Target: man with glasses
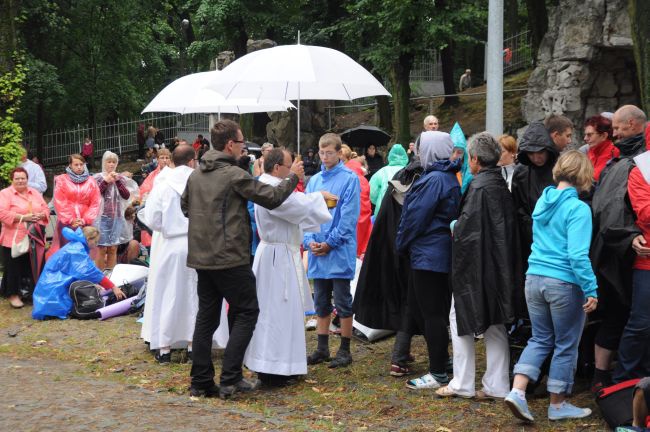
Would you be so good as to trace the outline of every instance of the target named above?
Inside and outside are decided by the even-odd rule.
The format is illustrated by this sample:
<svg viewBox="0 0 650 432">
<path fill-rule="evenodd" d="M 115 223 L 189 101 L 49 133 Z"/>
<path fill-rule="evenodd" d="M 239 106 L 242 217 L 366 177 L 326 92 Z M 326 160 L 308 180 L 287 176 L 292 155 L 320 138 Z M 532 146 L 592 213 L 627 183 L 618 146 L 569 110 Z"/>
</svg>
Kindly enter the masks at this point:
<svg viewBox="0 0 650 432">
<path fill-rule="evenodd" d="M 306 193 L 327 191 L 337 196 L 338 200 L 326 199 L 333 220 L 320 225 L 320 233 L 305 233 L 303 247 L 309 251 L 308 270 L 308 277 L 314 280 L 314 300 L 317 317 L 317 328 L 318 346 L 315 352 L 308 356 L 307 363 L 312 365 L 330 360 L 328 337 L 332 310 L 331 300 L 333 295 L 337 313 L 341 323 L 341 344 L 336 356 L 329 365 L 330 368 L 343 367 L 351 364 L 350 341 L 352 333 L 352 297 L 350 291 L 350 281 L 354 278 L 356 262 L 356 228 L 360 210 L 360 184 L 356 174 L 346 167 L 341 160 L 341 139 L 337 134 L 329 133 L 321 137 L 319 143 L 319 155 L 322 162 L 321 171 L 314 175 L 308 184 Z"/>
<path fill-rule="evenodd" d="M 242 361 L 257 321 L 259 311 L 256 290 L 255 277 L 251 270 L 249 249 L 251 234 L 247 205 L 248 200 L 270 209 L 278 207 L 293 191 L 304 173 L 302 162 L 294 162 L 285 178 L 275 186 L 259 182 L 236 164 L 245 143 L 239 124 L 230 120 L 223 120 L 216 123 L 210 132 L 213 149 L 206 151 L 200 162 L 200 166 L 189 178 L 181 203 L 182 210 L 189 221 L 187 266 L 197 270 L 198 278 L 197 290 L 199 303 L 193 340 L 193 360 L 191 372 L 191 395 L 198 396 L 227 398 L 237 392 L 256 390 L 260 381 L 244 379 L 242 373 Z M 229 304 L 230 337 L 224 353 L 220 383 L 220 388 L 214 383 L 214 368 L 211 357 L 213 335 L 219 324 L 222 302 L 224 297 Z"/>
</svg>

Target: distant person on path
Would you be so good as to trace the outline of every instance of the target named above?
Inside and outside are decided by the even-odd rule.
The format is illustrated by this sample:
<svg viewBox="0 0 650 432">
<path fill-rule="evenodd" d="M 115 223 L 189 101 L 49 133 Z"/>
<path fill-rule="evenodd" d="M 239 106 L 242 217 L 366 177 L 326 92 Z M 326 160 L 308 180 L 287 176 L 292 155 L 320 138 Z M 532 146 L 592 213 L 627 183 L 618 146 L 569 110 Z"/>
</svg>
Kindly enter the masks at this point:
<svg viewBox="0 0 650 432">
<path fill-rule="evenodd" d="M 261 240 L 256 252 L 253 268 L 257 282 L 257 294 L 260 310 L 257 324 L 244 359 L 244 364 L 251 370 L 257 372 L 262 382 L 271 385 L 285 384 L 292 376 L 307 375 L 305 332 L 303 328 L 305 312 L 314 309 L 310 286 L 302 262 L 300 247 L 303 237 L 303 231 L 320 231 L 320 225 L 332 219 L 324 198 L 336 198 L 330 193 L 323 191 L 312 193 L 293 192 L 278 208 L 270 210 L 258 205 L 254 206 L 254 217 Z M 260 177 L 259 182 L 275 186 L 289 175 L 292 164 L 291 154 L 283 149 L 275 148 L 265 158 L 265 173 Z"/>
<path fill-rule="evenodd" d="M 145 126 L 143 123 L 139 123 L 137 129 L 136 135 L 136 139 L 138 146 L 138 158 L 143 159 L 145 156 L 145 152 L 146 142 L 147 138 L 145 132 Z"/>
<path fill-rule="evenodd" d="M 533 214 L 533 243 L 526 274 L 525 293 L 532 326 L 532 335 L 513 370 L 515 375 L 512 389 L 504 401 L 517 418 L 530 422 L 535 421 L 526 402 L 526 390 L 528 383 L 539 379 L 542 367 L 548 356 L 552 354 L 546 389 L 550 394 L 550 404 L 547 411 L 549 420 L 577 419 L 589 416 L 592 410 L 586 408 L 579 408 L 566 401 L 566 395 L 572 392 L 578 356 L 578 348 L 587 314 L 595 310 L 598 303 L 597 283 L 589 256 L 592 231 L 592 215 L 589 206 L 578 198 L 578 191 L 589 191 L 593 180 L 593 167 L 584 154 L 574 150 L 562 154 L 553 168 L 553 178 L 557 185 L 545 188 L 535 207 Z"/>
<path fill-rule="evenodd" d="M 156 128 L 152 125 L 150 125 L 147 130 L 147 135 L 145 143 L 148 150 L 155 148 L 156 142 L 155 138 L 157 132 Z"/>
<path fill-rule="evenodd" d="M 450 223 L 457 218 L 460 199 L 460 187 L 455 174 L 460 168 L 460 162 L 448 160 L 452 153 L 453 143 L 449 134 L 436 131 L 427 131 L 422 134 L 419 151 L 421 164 L 424 170 L 423 174 L 413 184 L 405 198 L 396 239 L 397 252 L 410 257 L 413 284 L 409 287 L 408 304 L 412 314 L 422 323 L 429 359 L 428 372 L 420 378 L 409 380 L 405 385 L 411 389 L 435 389 L 450 382 L 447 373 L 449 335 L 447 329 L 451 298 L 447 275 L 451 269 L 451 249 L 452 243 Z"/>
<path fill-rule="evenodd" d="M 94 169 L 94 145 L 90 137 L 85 137 L 83 145 L 82 144 L 81 154 L 86 160 L 88 164 L 89 168 Z"/>
<path fill-rule="evenodd" d="M 312 176 L 318 172 L 320 168 L 320 165 L 316 156 L 313 148 L 309 148 L 306 153 L 303 157 L 303 161 L 305 172 L 306 179 L 305 180 L 306 184 L 308 182 L 308 178 Z"/>
<path fill-rule="evenodd" d="M 303 242 L 304 249 L 309 251 L 308 258 L 308 277 L 314 280 L 314 300 L 317 317 L 317 330 L 318 344 L 316 350 L 306 359 L 309 366 L 330 360 L 329 339 L 329 328 L 332 310 L 332 294 L 341 325 L 341 338 L 340 347 L 335 357 L 329 364 L 330 368 L 344 367 L 351 364 L 350 342 L 352 334 L 352 298 L 350 290 L 350 283 L 355 274 L 357 246 L 356 229 L 360 211 L 360 183 L 356 174 L 346 167 L 342 159 L 342 142 L 338 135 L 328 132 L 319 139 L 319 156 L 322 162 L 322 170 L 311 178 L 305 193 L 327 191 L 339 198 L 335 201 L 328 199 L 328 206 L 333 217 L 332 221 L 322 224 L 319 233 L 306 233 Z"/>
<path fill-rule="evenodd" d="M 32 188 L 42 194 L 47 190 L 47 184 L 43 168 L 32 160 L 34 157 L 31 151 L 27 151 L 23 154 L 21 166 L 25 169 L 28 175 L 28 186 Z"/>
<path fill-rule="evenodd" d="M 388 187 L 388 182 L 393 179 L 396 173 L 405 167 L 408 163 L 409 159 L 403 146 L 396 142 L 391 148 L 388 155 L 388 165 L 380 169 L 370 180 L 370 200 L 375 207 L 374 214 L 375 218 L 378 215 L 383 197 Z"/>
<path fill-rule="evenodd" d="M 248 199 L 269 209 L 277 208 L 293 192 L 304 172 L 301 162 L 293 162 L 291 172 L 275 187 L 259 182 L 236 164 L 245 143 L 239 124 L 230 120 L 223 120 L 216 123 L 210 132 L 213 149 L 207 151 L 200 162 L 200 167 L 191 174 L 181 200 L 181 207 L 189 222 L 187 267 L 197 269 L 199 305 L 192 344 L 193 352 L 191 395 L 228 397 L 237 392 L 254 390 L 259 387 L 259 381 L 244 379 L 242 373 L 242 363 L 246 349 L 252 336 L 259 313 L 255 278 L 250 265 L 250 241 L 251 231 L 247 205 Z M 219 324 L 223 298 L 229 303 L 230 337 L 223 356 L 220 387 L 216 386 L 214 380 L 214 367 L 211 356 L 213 335 Z M 221 215 L 217 219 L 210 215 Z"/>
<path fill-rule="evenodd" d="M 369 181 L 375 173 L 384 167 L 385 163 L 382 155 L 377 151 L 377 147 L 373 144 L 371 144 L 367 147 L 365 155 L 366 162 L 368 166 L 368 172 L 366 177 Z"/>
<path fill-rule="evenodd" d="M 472 82 L 471 69 L 466 69 L 464 74 L 460 76 L 459 85 L 459 92 L 463 92 L 463 91 L 472 87 Z"/>
<path fill-rule="evenodd" d="M 521 282 L 521 257 L 516 226 L 514 202 L 497 164 L 502 152 L 498 143 L 489 133 L 483 132 L 470 138 L 467 149 L 470 168 L 474 177 L 461 201 L 458 220 L 453 225 L 451 285 L 453 290 L 453 299 L 449 318 L 453 350 L 453 378 L 448 385 L 435 391 L 440 396 L 446 397 L 453 396 L 487 398 L 505 398 L 509 391 L 509 344 L 505 325 L 514 321 L 514 287 Z M 475 335 L 484 335 L 487 366 L 482 381 L 482 390 L 475 391 L 476 360 L 475 349 Z"/>
</svg>

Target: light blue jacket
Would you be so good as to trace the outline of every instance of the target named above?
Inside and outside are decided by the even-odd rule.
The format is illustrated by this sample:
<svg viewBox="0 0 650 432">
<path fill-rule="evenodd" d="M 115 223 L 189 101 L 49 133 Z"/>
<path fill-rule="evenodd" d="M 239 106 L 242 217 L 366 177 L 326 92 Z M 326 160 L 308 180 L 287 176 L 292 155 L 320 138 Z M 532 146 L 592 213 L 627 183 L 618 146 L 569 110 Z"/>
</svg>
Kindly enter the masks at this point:
<svg viewBox="0 0 650 432">
<path fill-rule="evenodd" d="M 360 184 L 356 174 L 345 166 L 343 162 L 340 163 L 328 171 L 323 164 L 320 172 L 311 177 L 306 189 L 306 193 L 322 191 L 327 191 L 339 197 L 336 207 L 329 210 L 333 217 L 331 221 L 321 225 L 321 233 L 305 233 L 303 247 L 309 252 L 308 277 L 314 279 L 353 279 L 356 265 L 356 229 L 360 211 Z M 332 249 L 326 256 L 313 256 L 309 247 L 310 242 L 326 242 Z"/>
<path fill-rule="evenodd" d="M 544 190 L 536 205 L 532 215 L 533 223 L 533 241 L 527 274 L 549 277 L 576 284 L 583 290 L 585 297 L 597 297 L 597 284 L 590 260 L 589 254 L 592 232 L 592 215 L 589 206 L 578 199 L 578 194 L 575 188 L 571 187 L 561 190 L 553 186 L 547 186 Z"/>
</svg>

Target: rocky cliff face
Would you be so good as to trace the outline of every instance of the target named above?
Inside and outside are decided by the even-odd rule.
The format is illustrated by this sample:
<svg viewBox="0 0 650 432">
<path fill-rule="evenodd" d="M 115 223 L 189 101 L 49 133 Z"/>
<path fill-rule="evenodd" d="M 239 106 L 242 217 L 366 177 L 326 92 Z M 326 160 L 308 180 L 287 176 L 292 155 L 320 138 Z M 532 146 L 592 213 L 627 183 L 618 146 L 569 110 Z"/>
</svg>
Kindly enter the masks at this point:
<svg viewBox="0 0 650 432">
<path fill-rule="evenodd" d="M 524 116 L 528 122 L 542 119 L 550 113 L 563 114 L 571 118 L 578 128 L 590 116 L 605 111 L 613 111 L 622 104 L 639 104 L 635 65 L 632 48 L 631 29 L 627 8 L 627 0 L 560 0 L 559 4 L 549 15 L 549 29 L 540 47 L 537 66 L 529 80 L 529 91 L 521 103 Z"/>
</svg>

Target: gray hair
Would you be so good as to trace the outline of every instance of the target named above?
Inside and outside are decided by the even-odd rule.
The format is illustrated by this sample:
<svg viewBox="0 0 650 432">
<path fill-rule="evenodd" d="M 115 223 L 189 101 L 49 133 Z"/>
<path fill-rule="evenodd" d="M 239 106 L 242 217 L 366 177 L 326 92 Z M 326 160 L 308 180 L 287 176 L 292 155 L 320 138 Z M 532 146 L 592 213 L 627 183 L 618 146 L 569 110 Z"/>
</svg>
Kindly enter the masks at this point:
<svg viewBox="0 0 650 432">
<path fill-rule="evenodd" d="M 268 148 L 273 149 L 274 147 L 274 145 L 272 143 L 266 142 L 261 146 L 261 151 L 263 151 Z"/>
<path fill-rule="evenodd" d="M 275 165 L 284 165 L 285 152 L 288 153 L 285 149 L 281 148 L 273 148 L 269 154 L 264 158 L 264 170 L 267 174 L 271 174 Z"/>
<path fill-rule="evenodd" d="M 470 137 L 467 148 L 468 153 L 470 158 L 476 157 L 481 167 L 492 167 L 496 166 L 501 157 L 502 149 L 501 147 L 494 137 L 489 132 L 481 132 Z"/>
</svg>

